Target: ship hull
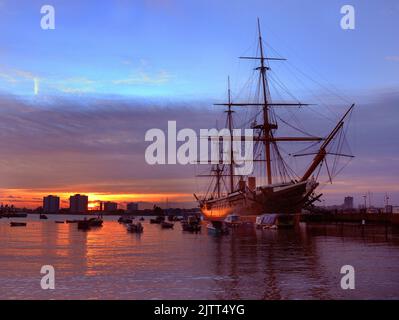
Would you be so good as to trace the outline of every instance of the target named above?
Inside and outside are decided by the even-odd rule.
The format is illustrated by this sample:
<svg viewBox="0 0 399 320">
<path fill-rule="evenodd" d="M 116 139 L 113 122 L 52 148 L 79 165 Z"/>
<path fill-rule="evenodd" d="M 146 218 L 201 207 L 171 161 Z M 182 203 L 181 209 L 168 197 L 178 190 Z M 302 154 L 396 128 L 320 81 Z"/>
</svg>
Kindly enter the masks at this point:
<svg viewBox="0 0 399 320">
<path fill-rule="evenodd" d="M 312 180 L 299 183 L 285 184 L 274 186 L 259 187 L 253 191 L 248 189 L 234 193 L 222 198 L 205 200 L 200 203 L 200 208 L 202 213 L 207 220 L 214 221 L 221 221 L 231 214 L 236 214 L 242 216 L 257 216 L 268 213 L 291 214 L 299 213 L 308 199 L 310 195 L 317 185 Z"/>
</svg>

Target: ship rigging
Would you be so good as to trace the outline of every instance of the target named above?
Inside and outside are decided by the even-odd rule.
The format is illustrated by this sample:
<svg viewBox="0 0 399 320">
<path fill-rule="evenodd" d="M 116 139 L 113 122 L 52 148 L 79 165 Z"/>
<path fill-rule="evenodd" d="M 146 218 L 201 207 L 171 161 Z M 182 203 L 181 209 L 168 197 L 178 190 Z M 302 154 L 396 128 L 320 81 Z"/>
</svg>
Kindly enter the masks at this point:
<svg viewBox="0 0 399 320">
<path fill-rule="evenodd" d="M 354 155 L 342 153 L 342 146 L 345 141 L 344 125 L 352 112 L 355 105 L 351 105 L 330 133 L 325 137 L 312 135 L 282 119 L 275 111 L 276 108 L 306 107 L 311 105 L 299 102 L 275 102 L 272 98 L 269 83 L 270 62 L 284 62 L 284 58 L 266 56 L 261 31 L 259 18 L 257 22 L 258 53 L 254 56 L 243 56 L 239 59 L 256 61 L 257 65 L 255 69 L 257 73 L 257 95 L 253 102 L 233 102 L 230 86 L 230 79 L 228 79 L 227 102 L 214 104 L 226 108 L 226 124 L 230 133 L 228 150 L 219 149 L 221 153 L 228 152 L 228 161 L 212 165 L 210 174 L 198 175 L 212 179 L 205 196 L 194 195 L 204 216 L 211 221 L 222 221 L 228 214 L 249 215 L 259 215 L 267 213 L 294 214 L 318 201 L 321 195 L 315 192 L 319 185 L 318 178 L 322 167 L 325 167 L 330 181 L 332 182 L 332 176 L 337 167 L 337 159 L 343 157 L 351 159 Z M 235 170 L 236 166 L 235 159 L 234 141 L 238 139 L 243 142 L 246 136 L 238 137 L 233 136 L 235 109 L 247 108 L 256 111 L 250 126 L 254 133 L 253 139 L 255 144 L 254 148 L 253 161 L 263 169 L 265 183 L 257 185 L 256 177 L 236 175 Z M 312 156 L 314 157 L 302 175 L 296 174 L 283 157 L 280 144 L 287 142 L 313 143 L 318 146 L 317 151 L 306 148 L 302 151 L 289 155 L 294 158 Z M 277 136 L 280 122 L 302 133 L 298 136 Z M 332 170 L 328 167 L 327 156 L 335 157 Z M 221 137 L 211 137 L 217 139 Z"/>
</svg>

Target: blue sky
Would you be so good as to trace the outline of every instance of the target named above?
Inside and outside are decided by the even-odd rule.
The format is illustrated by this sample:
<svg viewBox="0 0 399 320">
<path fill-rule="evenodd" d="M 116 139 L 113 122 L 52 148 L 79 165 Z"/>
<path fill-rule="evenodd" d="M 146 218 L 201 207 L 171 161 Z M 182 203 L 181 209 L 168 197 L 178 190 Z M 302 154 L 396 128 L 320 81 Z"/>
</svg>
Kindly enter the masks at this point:
<svg viewBox="0 0 399 320">
<path fill-rule="evenodd" d="M 261 19 L 265 41 L 301 70 L 306 70 L 316 77 L 320 76 L 344 92 L 394 87 L 398 85 L 399 59 L 399 42 L 397 38 L 399 6 L 398 1 L 350 1 L 356 11 L 356 30 L 343 31 L 340 27 L 340 7 L 348 2 L 335 0 L 323 1 L 208 1 L 157 0 L 79 1 L 50 1 L 56 11 L 56 29 L 43 31 L 40 27 L 42 1 L 15 1 L 2 0 L 0 6 L 0 82 L 1 90 L 18 95 L 33 94 L 33 78 L 37 78 L 41 95 L 77 94 L 187 97 L 191 98 L 218 97 L 224 92 L 226 76 L 231 74 L 233 84 L 238 88 L 244 80 L 246 70 L 237 59 L 239 55 L 252 53 L 256 34 L 256 16 Z"/>
</svg>

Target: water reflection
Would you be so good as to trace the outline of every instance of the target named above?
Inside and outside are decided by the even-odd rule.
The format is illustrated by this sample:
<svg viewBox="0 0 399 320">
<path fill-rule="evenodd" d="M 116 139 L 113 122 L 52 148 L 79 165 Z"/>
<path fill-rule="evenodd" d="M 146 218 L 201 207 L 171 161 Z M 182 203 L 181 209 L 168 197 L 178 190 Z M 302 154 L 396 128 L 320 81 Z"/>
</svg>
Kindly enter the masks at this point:
<svg viewBox="0 0 399 320">
<path fill-rule="evenodd" d="M 29 216 L 27 228 L 10 228 L 8 219 L 0 219 L 0 298 L 77 299 L 242 299 L 337 299 L 358 298 L 362 299 L 379 298 L 386 299 L 399 298 L 399 278 L 396 268 L 399 262 L 399 233 L 384 226 L 367 226 L 334 224 L 322 225 L 301 225 L 297 230 L 258 230 L 251 228 L 233 230 L 229 236 L 217 237 L 204 233 L 197 234 L 183 233 L 178 223 L 173 230 L 163 230 L 157 225 L 144 224 L 144 233 L 140 235 L 127 233 L 125 227 L 108 217 L 103 227 L 84 232 L 77 230 L 76 224 L 56 224 L 54 216 L 45 221 Z M 40 289 L 40 267 L 45 264 L 52 264 L 56 270 L 56 290 L 49 292 Z M 340 267 L 346 264 L 352 264 L 356 270 L 356 291 L 344 291 L 340 289 Z M 58 216 L 56 220 L 67 219 Z"/>
</svg>

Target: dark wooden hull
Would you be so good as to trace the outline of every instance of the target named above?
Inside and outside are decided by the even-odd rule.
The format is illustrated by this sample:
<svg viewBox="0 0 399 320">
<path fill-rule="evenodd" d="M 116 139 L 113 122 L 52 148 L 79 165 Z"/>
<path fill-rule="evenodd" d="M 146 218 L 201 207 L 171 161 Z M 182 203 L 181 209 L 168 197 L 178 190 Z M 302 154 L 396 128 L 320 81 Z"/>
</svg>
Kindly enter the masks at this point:
<svg viewBox="0 0 399 320">
<path fill-rule="evenodd" d="M 207 220 L 216 221 L 224 220 L 230 214 L 236 214 L 242 216 L 258 216 L 263 214 L 272 213 L 290 214 L 299 213 L 307 201 L 309 196 L 317 185 L 306 182 L 270 187 L 260 187 L 254 192 L 248 190 L 241 192 L 237 192 L 223 198 L 208 200 L 200 203 L 200 207 L 201 211 Z"/>
</svg>

